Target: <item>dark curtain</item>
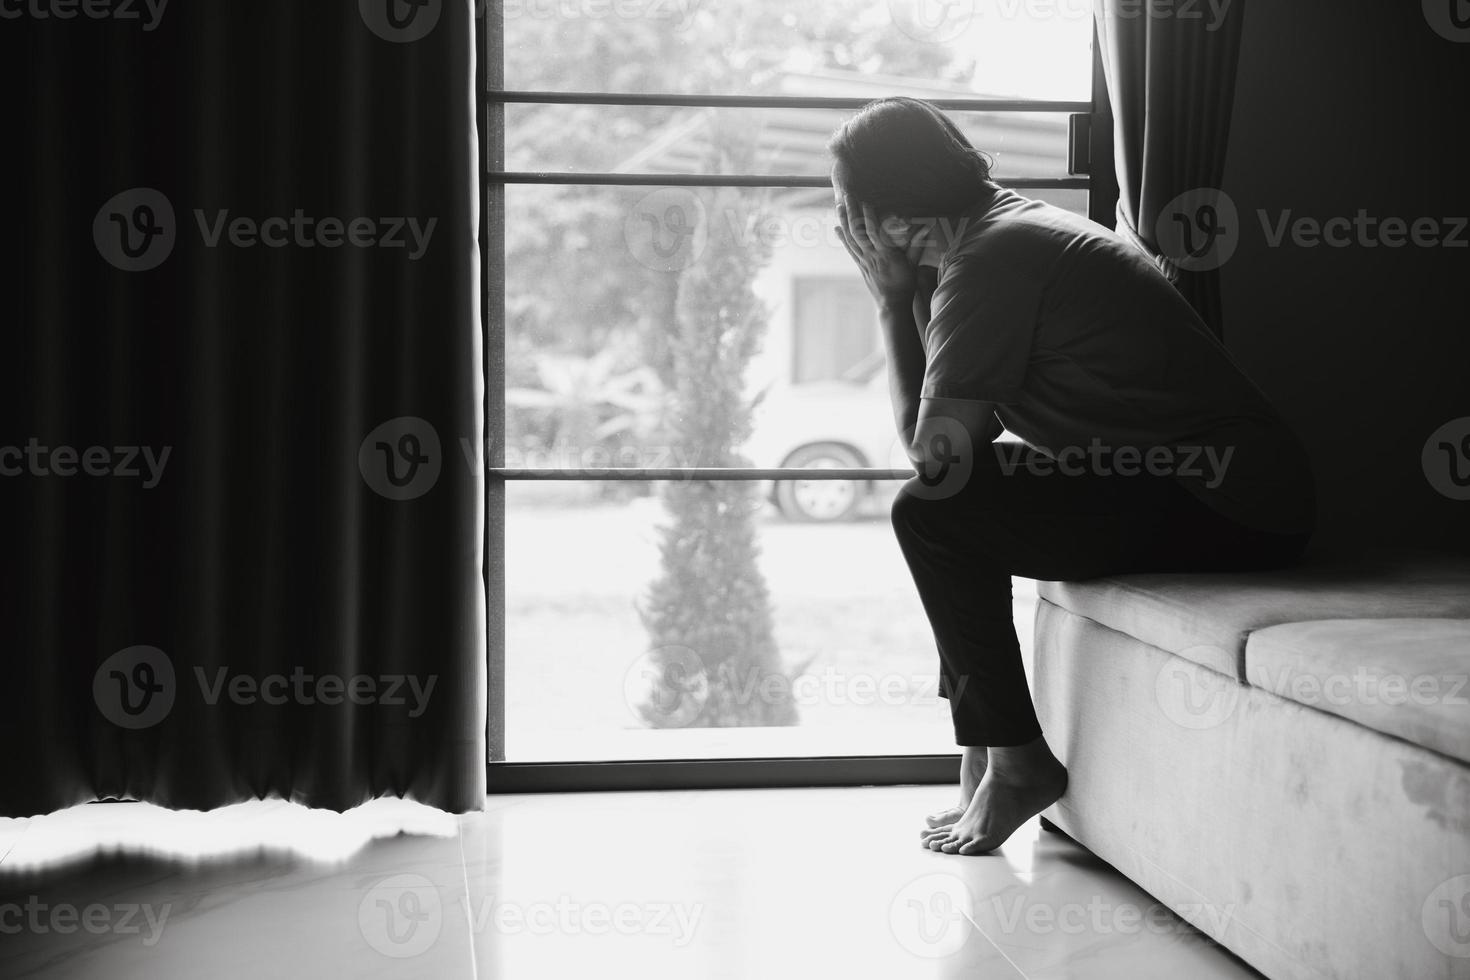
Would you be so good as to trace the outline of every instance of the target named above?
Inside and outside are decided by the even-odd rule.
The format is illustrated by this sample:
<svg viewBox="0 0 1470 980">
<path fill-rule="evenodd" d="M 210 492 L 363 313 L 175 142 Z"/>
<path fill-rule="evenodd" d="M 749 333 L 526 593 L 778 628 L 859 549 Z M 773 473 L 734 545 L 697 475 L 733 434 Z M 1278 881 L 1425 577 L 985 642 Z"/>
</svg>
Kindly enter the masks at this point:
<svg viewBox="0 0 1470 980">
<path fill-rule="evenodd" d="M 210 3 L 123 4 L 132 15 L 23 16 L 3 22 L 10 239 L 23 247 L 4 264 L 5 331 L 0 456 L 4 549 L 0 559 L 0 641 L 6 646 L 0 814 L 27 815 L 109 796 L 198 809 L 269 795 L 338 810 L 387 794 L 459 812 L 483 805 L 485 690 L 482 471 L 466 462 L 482 427 L 473 30 L 471 0 Z"/>
<path fill-rule="evenodd" d="M 1232 236 L 1238 236 L 1233 210 L 1220 190 L 1230 126 L 1245 0 L 1234 0 L 1219 10 L 1204 2 L 1193 6 L 1160 0 L 1097 0 L 1095 19 L 1108 94 L 1114 119 L 1115 162 L 1119 187 L 1116 230 L 1152 258 L 1218 335 L 1222 332 L 1219 267 L 1228 256 Z"/>
</svg>

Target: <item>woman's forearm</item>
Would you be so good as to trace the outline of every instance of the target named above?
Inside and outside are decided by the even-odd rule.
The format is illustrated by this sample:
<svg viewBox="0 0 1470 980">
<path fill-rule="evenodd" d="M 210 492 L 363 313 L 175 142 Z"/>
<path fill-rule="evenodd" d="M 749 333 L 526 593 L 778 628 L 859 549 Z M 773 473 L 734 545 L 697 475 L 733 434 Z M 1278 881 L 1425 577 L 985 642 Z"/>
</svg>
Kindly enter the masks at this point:
<svg viewBox="0 0 1470 980">
<path fill-rule="evenodd" d="M 909 441 L 914 435 L 927 356 L 923 344 L 923 337 L 930 319 L 932 297 L 937 286 L 937 270 L 929 266 L 920 266 L 916 271 L 915 289 L 906 302 L 900 295 L 878 304 L 888 363 L 890 395 L 900 438 Z"/>
<path fill-rule="evenodd" d="M 899 437 L 906 442 L 913 437 L 917 419 L 922 382 L 925 366 L 925 354 L 916 318 L 917 297 L 892 297 L 879 303 L 879 316 L 887 357 L 890 396 Z"/>
</svg>

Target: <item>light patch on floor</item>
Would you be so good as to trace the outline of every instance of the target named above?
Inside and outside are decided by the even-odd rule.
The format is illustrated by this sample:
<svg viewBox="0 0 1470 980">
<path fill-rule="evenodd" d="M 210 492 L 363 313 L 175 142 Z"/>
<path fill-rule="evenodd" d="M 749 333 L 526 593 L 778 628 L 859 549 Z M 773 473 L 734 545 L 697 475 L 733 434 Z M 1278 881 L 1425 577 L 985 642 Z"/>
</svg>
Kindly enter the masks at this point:
<svg viewBox="0 0 1470 980">
<path fill-rule="evenodd" d="M 856 976 L 1027 978 L 1244 980 L 1259 977 L 1077 844 L 1028 822 L 998 853 L 969 859 L 938 854 L 919 846 L 921 816 L 953 800 L 953 786 L 491 796 L 483 812 L 455 816 L 397 801 L 381 801 L 343 815 L 266 801 L 209 813 L 172 813 L 141 804 L 93 805 L 0 826 L 0 920 L 0 976 L 49 978 L 190 976 L 257 979 L 332 976 L 474 978 L 581 976 L 654 978 Z"/>
</svg>

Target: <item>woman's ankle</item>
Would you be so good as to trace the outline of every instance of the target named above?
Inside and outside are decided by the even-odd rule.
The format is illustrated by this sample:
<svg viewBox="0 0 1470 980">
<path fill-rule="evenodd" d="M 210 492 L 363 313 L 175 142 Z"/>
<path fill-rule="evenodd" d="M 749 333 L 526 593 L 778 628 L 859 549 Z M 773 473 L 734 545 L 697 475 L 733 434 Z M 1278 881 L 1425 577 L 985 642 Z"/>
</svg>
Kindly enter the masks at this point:
<svg viewBox="0 0 1470 980">
<path fill-rule="evenodd" d="M 991 746 L 988 750 L 988 770 L 998 778 L 1017 781 L 1028 780 L 1066 770 L 1063 765 L 1055 756 L 1042 735 L 1030 742 L 1015 746 Z"/>
</svg>

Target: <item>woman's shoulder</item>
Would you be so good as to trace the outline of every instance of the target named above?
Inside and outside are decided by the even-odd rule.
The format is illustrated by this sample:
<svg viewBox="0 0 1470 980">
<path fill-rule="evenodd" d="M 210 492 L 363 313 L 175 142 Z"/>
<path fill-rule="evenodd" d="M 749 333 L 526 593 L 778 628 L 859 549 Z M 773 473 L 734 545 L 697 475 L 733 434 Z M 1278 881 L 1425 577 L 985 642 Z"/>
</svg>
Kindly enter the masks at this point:
<svg viewBox="0 0 1470 980">
<path fill-rule="evenodd" d="M 956 269 L 998 267 L 1021 268 L 1037 262 L 1049 262 L 1054 260 L 1062 240 L 1058 233 L 1062 228 L 1043 210 L 1050 206 L 1020 196 L 1011 191 L 1004 191 L 990 207 L 963 214 L 954 219 L 949 233 L 952 244 L 945 252 L 946 264 Z"/>
<path fill-rule="evenodd" d="M 948 255 L 958 266 L 992 264 L 1007 256 L 1011 266 L 1023 267 L 1042 262 L 1054 275 L 1081 262 L 1090 268 L 1115 270 L 1121 267 L 1148 264 L 1142 253 L 1111 229 L 1085 216 L 1047 202 L 1026 197 L 1005 188 L 996 198 L 994 205 L 974 215 L 962 216 L 963 224 Z"/>
</svg>

